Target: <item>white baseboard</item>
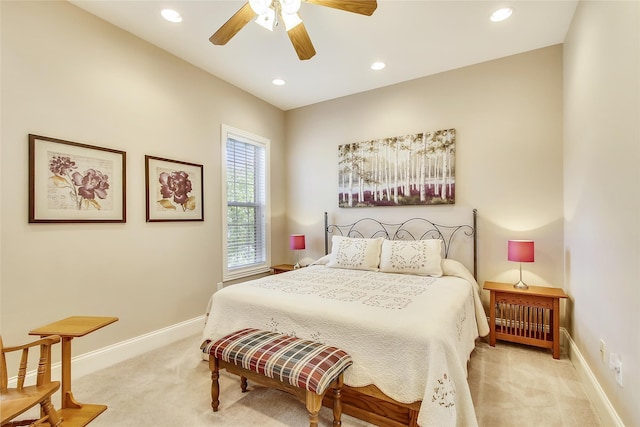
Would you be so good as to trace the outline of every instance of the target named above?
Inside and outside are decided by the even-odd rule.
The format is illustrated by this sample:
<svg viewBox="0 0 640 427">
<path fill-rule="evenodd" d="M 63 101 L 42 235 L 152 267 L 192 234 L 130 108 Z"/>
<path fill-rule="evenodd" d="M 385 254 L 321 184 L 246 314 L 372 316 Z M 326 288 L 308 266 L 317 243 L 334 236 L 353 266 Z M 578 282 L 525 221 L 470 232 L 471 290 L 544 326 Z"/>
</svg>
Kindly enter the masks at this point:
<svg viewBox="0 0 640 427">
<path fill-rule="evenodd" d="M 72 380 L 95 372 L 131 358 L 162 347 L 179 340 L 201 333 L 204 327 L 205 316 L 203 315 L 174 325 L 142 335 L 102 348 L 72 358 Z M 61 362 L 52 364 L 52 379 L 61 379 Z M 27 381 L 35 381 L 35 370 L 27 374 Z M 9 378 L 9 387 L 15 387 L 17 377 Z"/>
<path fill-rule="evenodd" d="M 602 425 L 614 427 L 625 427 L 623 423 L 595 376 L 573 340 L 565 328 L 560 328 L 562 339 L 566 344 L 565 347 L 568 355 L 585 389 L 587 395 L 594 405 L 596 411 L 601 419 Z"/>
</svg>

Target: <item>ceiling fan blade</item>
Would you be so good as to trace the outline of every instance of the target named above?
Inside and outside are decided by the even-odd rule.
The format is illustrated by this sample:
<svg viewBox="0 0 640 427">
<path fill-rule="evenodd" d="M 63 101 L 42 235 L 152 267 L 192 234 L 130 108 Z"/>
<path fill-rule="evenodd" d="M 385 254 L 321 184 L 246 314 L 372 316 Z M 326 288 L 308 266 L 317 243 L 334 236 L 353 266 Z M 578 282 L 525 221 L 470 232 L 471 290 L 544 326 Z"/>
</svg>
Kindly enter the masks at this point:
<svg viewBox="0 0 640 427">
<path fill-rule="evenodd" d="M 292 43 L 300 60 L 307 60 L 313 57 L 316 53 L 316 52 L 305 27 L 303 23 L 300 23 L 293 28 L 288 31 L 287 32 Z"/>
<path fill-rule="evenodd" d="M 377 7 L 377 0 L 304 0 L 309 3 L 328 7 L 369 16 L 373 14 Z"/>
<path fill-rule="evenodd" d="M 224 24 L 210 37 L 209 41 L 215 45 L 224 45 L 233 37 L 250 21 L 255 17 L 255 14 L 248 2 L 241 8 Z"/>
</svg>

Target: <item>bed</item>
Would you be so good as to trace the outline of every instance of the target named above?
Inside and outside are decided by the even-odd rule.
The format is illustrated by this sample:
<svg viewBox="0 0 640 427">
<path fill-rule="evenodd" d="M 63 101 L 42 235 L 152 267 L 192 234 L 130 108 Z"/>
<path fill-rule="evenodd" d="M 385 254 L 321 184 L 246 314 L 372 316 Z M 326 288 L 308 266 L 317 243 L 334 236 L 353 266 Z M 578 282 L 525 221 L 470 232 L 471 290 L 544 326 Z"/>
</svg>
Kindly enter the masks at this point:
<svg viewBox="0 0 640 427">
<path fill-rule="evenodd" d="M 440 225 L 422 218 L 414 218 L 398 224 L 390 224 L 367 218 L 344 226 L 329 224 L 325 213 L 325 256 L 307 267 L 226 287 L 212 295 L 202 340 L 215 340 L 236 330 L 251 327 L 297 336 L 342 348 L 350 354 L 355 363 L 344 373 L 343 412 L 379 426 L 472 426 L 477 424 L 467 378 L 467 364 L 478 337 L 488 335 L 489 327 L 479 297 L 479 289 L 475 278 L 476 214 L 473 210 L 473 225 Z M 473 273 L 460 262 L 447 257 L 457 240 L 473 242 Z"/>
</svg>

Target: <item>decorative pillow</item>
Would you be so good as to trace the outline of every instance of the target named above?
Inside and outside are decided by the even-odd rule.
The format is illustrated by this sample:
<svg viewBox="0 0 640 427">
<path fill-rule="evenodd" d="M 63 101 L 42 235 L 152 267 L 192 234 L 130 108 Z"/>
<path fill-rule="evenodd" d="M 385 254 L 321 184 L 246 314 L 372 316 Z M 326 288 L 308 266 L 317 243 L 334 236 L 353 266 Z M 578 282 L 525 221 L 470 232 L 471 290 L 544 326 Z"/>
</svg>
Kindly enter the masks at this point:
<svg viewBox="0 0 640 427">
<path fill-rule="evenodd" d="M 328 264 L 331 259 L 331 254 L 327 254 L 329 255 L 325 255 L 318 259 L 312 262 L 310 265 L 324 265 Z"/>
<path fill-rule="evenodd" d="M 366 239 L 364 238 L 351 238 L 340 236 L 332 236 L 332 244 L 331 259 L 327 264 L 328 267 L 362 270 L 378 271 L 380 260 L 380 254 L 383 238 Z"/>
<path fill-rule="evenodd" d="M 400 240 L 384 240 L 382 246 L 380 268 L 381 272 L 425 275 L 440 277 L 443 275 L 441 264 L 442 258 L 441 252 L 442 242 L 440 239 L 427 239 L 425 240 L 406 241 Z"/>
</svg>

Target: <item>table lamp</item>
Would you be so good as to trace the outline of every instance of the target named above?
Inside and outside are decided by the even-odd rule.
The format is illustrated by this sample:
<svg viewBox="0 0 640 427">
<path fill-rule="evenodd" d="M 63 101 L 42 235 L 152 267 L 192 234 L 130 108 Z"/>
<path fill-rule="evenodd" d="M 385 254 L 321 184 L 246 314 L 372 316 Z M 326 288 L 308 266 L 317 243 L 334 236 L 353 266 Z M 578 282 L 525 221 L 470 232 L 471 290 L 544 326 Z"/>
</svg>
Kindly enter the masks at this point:
<svg viewBox="0 0 640 427">
<path fill-rule="evenodd" d="M 518 262 L 520 263 L 520 280 L 513 286 L 518 289 L 528 289 L 528 285 L 522 281 L 522 269 L 521 262 L 534 262 L 534 241 L 530 240 L 508 240 L 508 260 Z"/>
<path fill-rule="evenodd" d="M 296 251 L 296 262 L 293 269 L 297 269 L 301 267 L 299 263 L 298 257 L 299 251 L 305 249 L 305 235 L 301 234 L 294 234 L 290 236 L 290 249 Z"/>
</svg>

